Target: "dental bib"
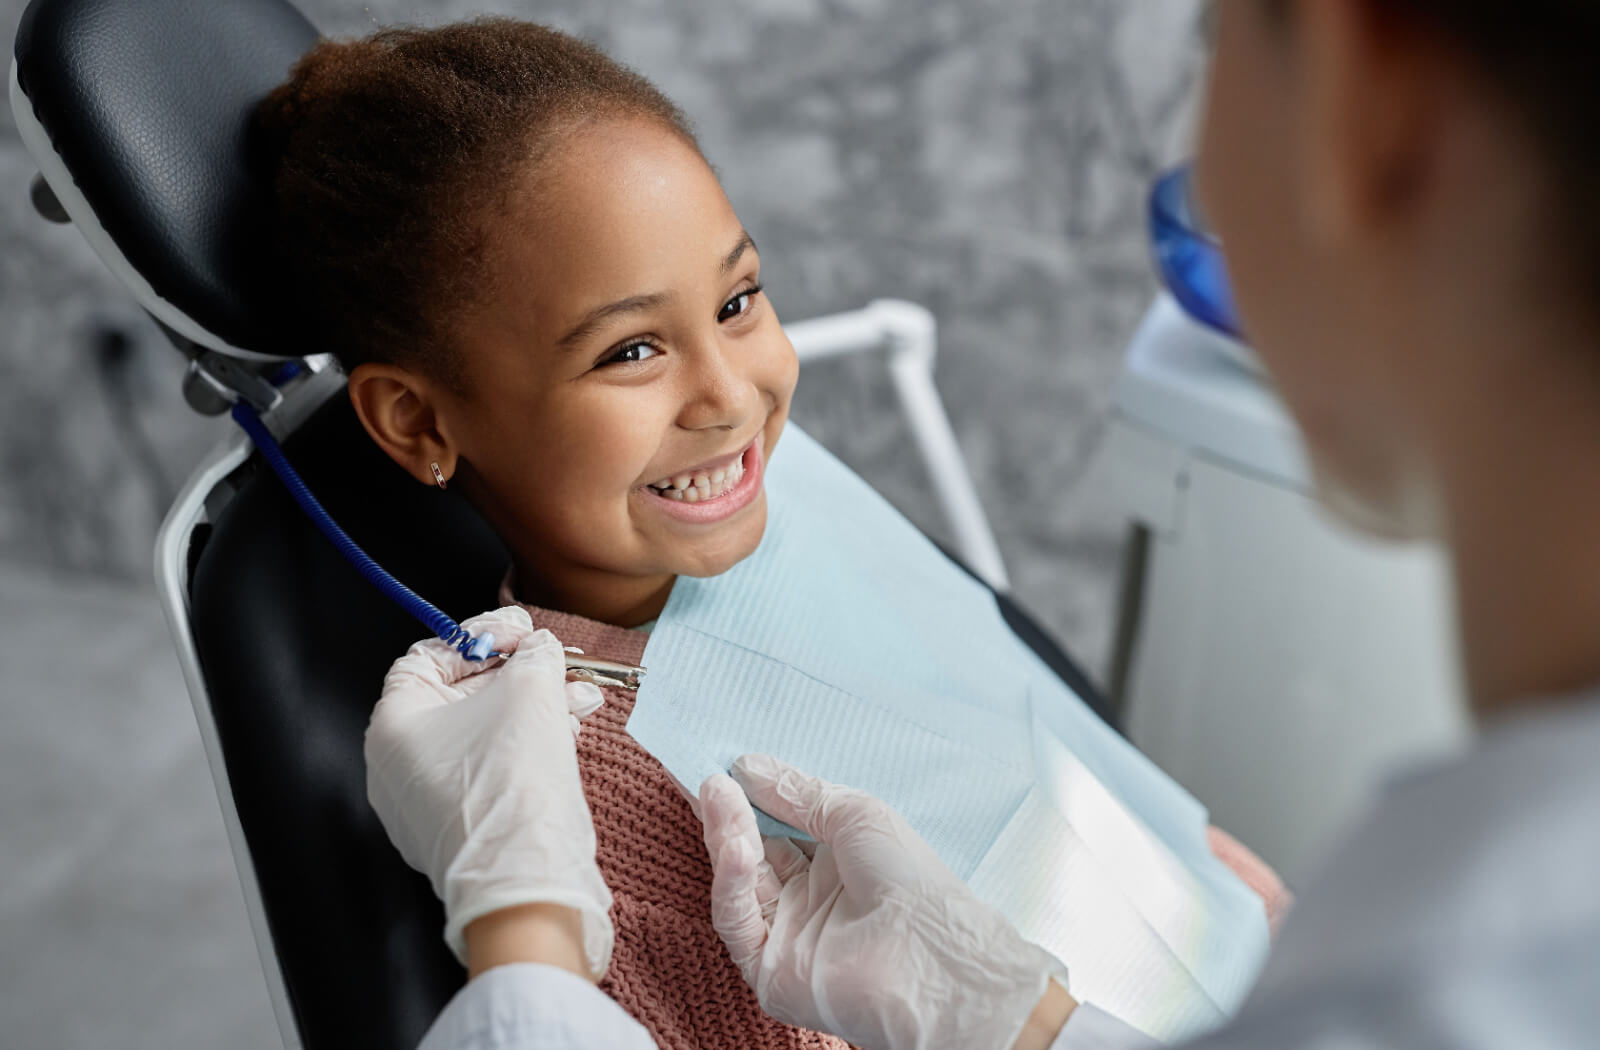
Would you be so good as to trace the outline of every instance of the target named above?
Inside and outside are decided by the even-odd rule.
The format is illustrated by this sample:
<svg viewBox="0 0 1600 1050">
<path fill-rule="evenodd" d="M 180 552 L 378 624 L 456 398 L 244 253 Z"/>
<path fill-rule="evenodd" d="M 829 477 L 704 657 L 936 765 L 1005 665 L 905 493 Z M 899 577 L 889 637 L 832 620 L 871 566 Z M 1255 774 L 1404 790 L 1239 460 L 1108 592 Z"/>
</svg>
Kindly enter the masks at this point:
<svg viewBox="0 0 1600 1050">
<path fill-rule="evenodd" d="M 767 474 L 768 524 L 758 551 L 719 578 L 679 578 L 643 654 L 649 670 L 627 729 L 690 793 L 745 752 L 768 752 L 826 779 L 866 790 L 893 805 L 976 893 L 1068 966 L 1072 994 L 1167 1042 L 1192 1037 L 1223 1023 L 1241 1005 L 1266 957 L 1270 941 L 1262 900 L 1209 851 L 1205 808 L 1096 716 L 1007 626 L 990 592 L 962 571 L 862 480 L 791 423 Z M 799 834 L 762 814 L 766 834 Z"/>
</svg>

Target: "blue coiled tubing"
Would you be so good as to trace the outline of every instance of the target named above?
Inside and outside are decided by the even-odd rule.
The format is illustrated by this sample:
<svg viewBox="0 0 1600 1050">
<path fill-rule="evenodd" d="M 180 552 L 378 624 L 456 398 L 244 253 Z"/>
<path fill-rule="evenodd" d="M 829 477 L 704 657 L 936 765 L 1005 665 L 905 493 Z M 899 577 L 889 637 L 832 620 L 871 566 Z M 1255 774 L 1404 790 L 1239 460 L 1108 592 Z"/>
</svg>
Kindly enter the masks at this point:
<svg viewBox="0 0 1600 1050">
<path fill-rule="evenodd" d="M 274 472 L 307 516 L 348 562 L 367 580 L 469 661 L 480 661 L 499 654 L 494 651 L 494 636 L 487 631 L 475 637 L 452 618 L 408 588 L 380 566 L 356 544 L 332 518 L 311 492 L 289 462 L 275 439 L 250 404 L 238 400 L 232 410 L 232 417 L 246 433 Z M 275 383 L 285 382 L 300 370 L 282 370 L 272 378 Z"/>
</svg>

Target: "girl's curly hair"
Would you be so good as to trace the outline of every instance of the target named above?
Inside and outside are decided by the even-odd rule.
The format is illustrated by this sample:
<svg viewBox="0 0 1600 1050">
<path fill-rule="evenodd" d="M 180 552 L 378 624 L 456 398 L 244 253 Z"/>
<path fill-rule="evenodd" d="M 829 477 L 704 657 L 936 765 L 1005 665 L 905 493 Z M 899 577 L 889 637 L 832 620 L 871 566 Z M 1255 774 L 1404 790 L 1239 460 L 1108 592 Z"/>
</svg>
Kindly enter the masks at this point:
<svg viewBox="0 0 1600 1050">
<path fill-rule="evenodd" d="M 494 286 L 489 236 L 518 176 L 557 140 L 562 130 L 602 116 L 640 116 L 659 121 L 694 145 L 694 134 L 682 112 L 651 83 L 583 41 L 547 27 L 508 18 L 493 17 L 432 28 L 388 28 L 362 40 L 322 40 L 294 66 L 288 79 L 260 103 L 252 131 L 272 171 L 271 251 L 287 304 L 279 337 L 299 353 L 332 352 L 347 369 L 368 361 L 402 363 L 451 382 L 459 375 L 449 337 L 452 323 Z"/>
</svg>

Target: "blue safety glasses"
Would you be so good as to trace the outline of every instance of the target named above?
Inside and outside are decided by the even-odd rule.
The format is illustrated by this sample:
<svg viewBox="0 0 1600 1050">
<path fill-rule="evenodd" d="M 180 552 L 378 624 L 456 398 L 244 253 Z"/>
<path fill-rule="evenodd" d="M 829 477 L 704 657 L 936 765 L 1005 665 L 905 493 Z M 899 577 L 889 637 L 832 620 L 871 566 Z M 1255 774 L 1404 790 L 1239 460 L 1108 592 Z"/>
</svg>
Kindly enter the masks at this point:
<svg viewBox="0 0 1600 1050">
<path fill-rule="evenodd" d="M 1207 325 L 1231 337 L 1243 341 L 1220 239 L 1208 230 L 1193 198 L 1191 165 L 1184 165 L 1159 178 L 1150 196 L 1150 229 L 1155 262 L 1163 283 L 1188 314 Z"/>
</svg>

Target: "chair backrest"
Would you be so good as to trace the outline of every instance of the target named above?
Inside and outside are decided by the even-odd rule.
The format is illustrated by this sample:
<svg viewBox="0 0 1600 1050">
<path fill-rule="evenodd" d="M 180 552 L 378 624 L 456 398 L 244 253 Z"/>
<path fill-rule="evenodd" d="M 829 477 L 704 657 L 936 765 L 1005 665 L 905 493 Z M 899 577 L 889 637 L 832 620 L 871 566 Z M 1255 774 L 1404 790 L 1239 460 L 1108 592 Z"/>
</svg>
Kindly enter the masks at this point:
<svg viewBox="0 0 1600 1050">
<path fill-rule="evenodd" d="M 14 46 L 13 107 L 20 133 L 63 208 L 101 256 L 158 320 L 201 346 L 242 356 L 292 354 L 265 344 L 284 308 L 264 279 L 264 218 L 269 179 L 250 131 L 252 110 L 317 38 L 316 29 L 286 0 L 33 0 L 23 14 Z"/>
<path fill-rule="evenodd" d="M 426 879 L 409 869 L 391 845 L 367 802 L 361 741 L 383 676 L 392 660 L 426 632 L 358 575 L 309 523 L 275 477 L 259 463 L 196 544 L 190 590 L 191 625 L 231 789 L 296 1027 L 306 1048 L 413 1046 L 465 977 L 442 940 L 443 912 Z M 495 535 L 457 494 L 418 486 L 367 438 L 344 395 L 336 393 L 285 445 L 285 451 L 312 490 L 353 538 L 400 578 L 457 619 L 492 608 L 509 557 Z"/>
</svg>

